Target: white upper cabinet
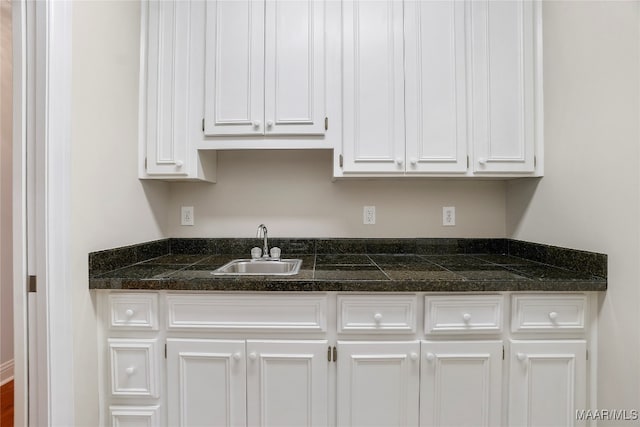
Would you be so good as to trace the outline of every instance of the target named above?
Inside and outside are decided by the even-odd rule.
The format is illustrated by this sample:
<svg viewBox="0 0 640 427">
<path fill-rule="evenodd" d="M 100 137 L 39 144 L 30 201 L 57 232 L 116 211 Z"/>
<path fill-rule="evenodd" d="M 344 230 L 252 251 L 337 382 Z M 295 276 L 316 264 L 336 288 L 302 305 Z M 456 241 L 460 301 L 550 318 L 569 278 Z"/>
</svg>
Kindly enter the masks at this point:
<svg viewBox="0 0 640 427">
<path fill-rule="evenodd" d="M 474 146 L 473 170 L 477 173 L 490 172 L 534 172 L 534 150 L 536 133 L 535 124 L 536 103 L 534 98 L 535 78 L 535 58 L 534 3 L 530 1 L 500 1 L 479 0 L 470 2 L 471 12 L 470 16 L 472 88 L 472 138 Z"/>
<path fill-rule="evenodd" d="M 343 103 L 344 172 L 360 172 L 395 173 L 404 171 L 405 151 L 404 112 L 403 29 L 403 2 L 392 0 L 344 0 L 343 5 Z"/>
<path fill-rule="evenodd" d="M 219 0 L 206 2 L 205 72 L 204 93 L 205 114 L 204 134 L 208 136 L 233 135 L 286 135 L 325 134 L 325 54 L 324 1 L 304 0 L 268 0 L 264 1 L 246 0 Z"/>
<path fill-rule="evenodd" d="M 406 143 L 406 173 L 427 172 L 447 172 L 462 173 L 467 171 L 466 102 L 465 55 L 465 1 L 406 1 L 404 9 L 405 49 L 405 67 Z"/>
</svg>

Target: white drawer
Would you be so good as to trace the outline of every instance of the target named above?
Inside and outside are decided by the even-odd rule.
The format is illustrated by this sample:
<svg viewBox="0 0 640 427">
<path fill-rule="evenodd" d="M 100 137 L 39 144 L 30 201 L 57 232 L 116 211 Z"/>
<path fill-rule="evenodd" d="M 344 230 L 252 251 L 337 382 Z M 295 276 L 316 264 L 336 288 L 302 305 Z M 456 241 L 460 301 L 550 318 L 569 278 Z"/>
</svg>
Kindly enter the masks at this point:
<svg viewBox="0 0 640 427">
<path fill-rule="evenodd" d="M 512 332 L 548 332 L 552 331 L 565 332 L 582 332 L 585 328 L 585 311 L 587 304 L 587 296 L 583 294 L 560 294 L 538 295 L 517 295 L 512 295 Z"/>
<path fill-rule="evenodd" d="M 158 409 L 159 411 L 159 406 L 155 405 L 156 406 L 110 406 L 109 409 L 112 427 L 160 427 Z"/>
<path fill-rule="evenodd" d="M 111 329 L 151 330 L 158 330 L 158 296 L 154 293 L 112 293 L 108 295 L 109 325 Z"/>
<path fill-rule="evenodd" d="M 416 327 L 416 296 L 398 295 L 369 296 L 347 295 L 338 296 L 338 333 L 345 333 L 379 332 L 386 333 L 415 333 Z"/>
<path fill-rule="evenodd" d="M 256 296 L 215 294 L 217 295 L 167 295 L 168 323 L 169 330 L 190 328 L 220 330 L 301 331 L 322 332 L 326 331 L 326 296 L 290 295 L 262 295 Z"/>
<path fill-rule="evenodd" d="M 466 295 L 462 296 L 425 296 L 425 333 L 430 335 L 460 333 L 500 333 L 502 329 L 503 298 L 499 295 Z"/>
<path fill-rule="evenodd" d="M 108 339 L 110 358 L 111 392 L 112 396 L 121 396 L 158 397 L 159 387 L 159 362 L 158 343 L 156 339 Z"/>
</svg>

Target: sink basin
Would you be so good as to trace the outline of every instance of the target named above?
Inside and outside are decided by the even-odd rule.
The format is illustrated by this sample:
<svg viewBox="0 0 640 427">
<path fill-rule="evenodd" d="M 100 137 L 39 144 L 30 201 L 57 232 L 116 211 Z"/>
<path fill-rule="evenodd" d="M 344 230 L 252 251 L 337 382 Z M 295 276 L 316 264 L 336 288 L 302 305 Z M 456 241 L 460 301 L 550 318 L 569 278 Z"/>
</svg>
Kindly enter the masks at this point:
<svg viewBox="0 0 640 427">
<path fill-rule="evenodd" d="M 298 274 L 303 260 L 297 259 L 266 260 L 236 259 L 220 267 L 212 272 L 213 275 L 274 275 L 278 276 L 293 275 Z"/>
</svg>

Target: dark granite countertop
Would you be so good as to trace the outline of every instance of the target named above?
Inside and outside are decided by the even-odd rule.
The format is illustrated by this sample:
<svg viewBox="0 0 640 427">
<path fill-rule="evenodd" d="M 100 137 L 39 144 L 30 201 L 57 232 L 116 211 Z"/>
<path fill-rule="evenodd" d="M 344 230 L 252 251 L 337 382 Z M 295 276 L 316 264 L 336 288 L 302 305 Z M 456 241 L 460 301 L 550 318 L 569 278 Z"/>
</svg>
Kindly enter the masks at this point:
<svg viewBox="0 0 640 427">
<path fill-rule="evenodd" d="M 257 239 L 166 239 L 98 252 L 89 254 L 89 289 L 156 290 L 302 291 L 408 292 L 427 291 L 437 292 L 492 291 L 605 291 L 607 287 L 607 255 L 507 239 L 270 239 L 270 246 L 280 246 L 284 258 L 299 258 L 303 261 L 300 273 L 292 276 L 213 276 L 210 272 L 235 258 L 247 258 L 251 247 L 260 245 Z"/>
</svg>

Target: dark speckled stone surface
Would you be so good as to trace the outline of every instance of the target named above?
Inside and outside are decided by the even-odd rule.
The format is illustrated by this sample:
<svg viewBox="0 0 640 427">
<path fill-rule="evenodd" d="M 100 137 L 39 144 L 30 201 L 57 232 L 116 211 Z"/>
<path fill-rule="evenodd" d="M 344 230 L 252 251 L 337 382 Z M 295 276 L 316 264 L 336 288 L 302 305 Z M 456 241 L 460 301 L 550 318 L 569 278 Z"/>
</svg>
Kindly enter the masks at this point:
<svg viewBox="0 0 640 427">
<path fill-rule="evenodd" d="M 604 291 L 607 287 L 607 255 L 504 239 L 275 239 L 270 239 L 270 246 L 280 246 L 283 257 L 300 257 L 303 261 L 300 273 L 292 276 L 214 276 L 210 272 L 235 258 L 247 258 L 251 247 L 260 246 L 259 239 L 168 239 L 92 253 L 89 257 L 90 277 L 88 286 L 92 289 L 285 291 L 410 292 L 424 291 L 441 292 L 488 291 Z"/>
</svg>

